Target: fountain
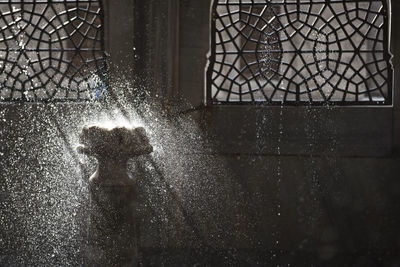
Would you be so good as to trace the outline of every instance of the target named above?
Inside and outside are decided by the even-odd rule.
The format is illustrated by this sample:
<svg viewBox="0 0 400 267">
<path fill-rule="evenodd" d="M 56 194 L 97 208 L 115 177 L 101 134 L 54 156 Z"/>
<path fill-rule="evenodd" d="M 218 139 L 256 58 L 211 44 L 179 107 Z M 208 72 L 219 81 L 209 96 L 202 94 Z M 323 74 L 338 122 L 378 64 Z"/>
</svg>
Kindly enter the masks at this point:
<svg viewBox="0 0 400 267">
<path fill-rule="evenodd" d="M 87 155 L 96 157 L 98 161 L 98 167 L 94 174 L 90 177 L 89 182 L 90 199 L 91 203 L 90 214 L 89 237 L 87 255 L 87 266 L 137 266 L 137 220 L 135 211 L 137 204 L 137 185 L 135 179 L 127 172 L 127 163 L 130 158 L 151 153 L 153 149 L 143 127 L 135 128 L 116 127 L 110 129 L 97 126 L 85 126 L 79 138 L 81 144 L 78 148 L 79 152 Z"/>
</svg>

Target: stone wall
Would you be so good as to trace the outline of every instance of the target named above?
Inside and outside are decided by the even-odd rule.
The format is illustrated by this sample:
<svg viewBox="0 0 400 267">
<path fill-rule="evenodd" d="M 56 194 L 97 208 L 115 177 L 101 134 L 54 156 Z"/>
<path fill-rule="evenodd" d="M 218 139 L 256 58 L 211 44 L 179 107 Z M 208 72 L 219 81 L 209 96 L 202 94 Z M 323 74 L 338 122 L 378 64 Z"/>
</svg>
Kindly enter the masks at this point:
<svg viewBox="0 0 400 267">
<path fill-rule="evenodd" d="M 236 240 L 225 237 L 237 257 L 229 258 L 249 265 L 283 263 L 338 265 L 380 265 L 389 266 L 400 261 L 396 255 L 399 248 L 399 233 L 395 226 L 399 221 L 396 200 L 399 195 L 397 178 L 399 161 L 397 151 L 400 138 L 398 112 L 398 58 L 399 44 L 397 30 L 392 30 L 392 52 L 394 56 L 395 81 L 394 90 L 394 107 L 337 107 L 333 108 L 303 107 L 284 108 L 235 106 L 231 107 L 218 106 L 191 113 L 192 117 L 198 120 L 201 127 L 211 136 L 217 151 L 216 155 L 228 164 L 231 176 L 227 185 L 233 192 L 229 199 L 237 204 L 235 224 Z M 204 100 L 205 80 L 209 42 L 210 1 L 182 0 L 179 7 L 179 92 L 195 107 L 201 106 Z M 276 262 L 272 255 L 268 260 L 266 250 L 283 252 Z M 394 26 L 400 6 L 395 2 L 392 7 Z M 281 216 L 277 216 L 277 203 L 281 203 Z M 275 232 L 279 233 L 279 245 L 273 244 L 276 240 Z M 224 179 L 216 174 L 209 179 Z M 384 250 L 387 256 L 381 256 Z"/>
</svg>

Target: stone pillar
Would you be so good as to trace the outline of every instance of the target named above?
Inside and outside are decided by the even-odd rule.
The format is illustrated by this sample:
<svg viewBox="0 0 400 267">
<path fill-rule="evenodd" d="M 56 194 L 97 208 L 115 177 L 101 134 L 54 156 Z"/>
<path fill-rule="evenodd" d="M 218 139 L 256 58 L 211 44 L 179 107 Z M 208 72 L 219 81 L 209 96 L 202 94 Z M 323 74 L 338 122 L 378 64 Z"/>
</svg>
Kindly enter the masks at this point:
<svg viewBox="0 0 400 267">
<path fill-rule="evenodd" d="M 136 188 L 135 181 L 123 172 L 127 168 L 120 162 L 100 162 L 97 172 L 91 178 L 89 182 L 90 200 L 90 218 L 89 235 L 87 255 L 87 262 L 88 266 L 137 266 L 137 258 L 136 203 Z M 117 177 L 114 182 L 112 177 Z M 113 173 L 107 170 L 117 171 Z M 124 180 L 123 184 L 120 180 Z"/>
</svg>

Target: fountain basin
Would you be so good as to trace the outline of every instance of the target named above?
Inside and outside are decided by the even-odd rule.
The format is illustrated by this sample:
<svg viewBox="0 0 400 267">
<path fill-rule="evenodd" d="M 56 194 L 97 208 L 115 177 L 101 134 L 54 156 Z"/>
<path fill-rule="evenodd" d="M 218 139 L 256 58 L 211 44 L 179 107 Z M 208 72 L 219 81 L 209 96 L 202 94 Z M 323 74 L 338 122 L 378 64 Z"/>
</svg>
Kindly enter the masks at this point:
<svg viewBox="0 0 400 267">
<path fill-rule="evenodd" d="M 132 180 L 130 176 L 127 172 L 127 163 L 130 158 L 135 157 L 153 152 L 153 148 L 150 144 L 149 140 L 143 127 L 133 128 L 119 127 L 111 128 L 111 129 L 98 126 L 85 126 L 82 130 L 79 138 L 81 145 L 78 146 L 78 152 L 97 158 L 99 164 L 95 173 L 91 176 L 89 181 L 92 183 L 107 185 L 132 185 Z"/>
</svg>

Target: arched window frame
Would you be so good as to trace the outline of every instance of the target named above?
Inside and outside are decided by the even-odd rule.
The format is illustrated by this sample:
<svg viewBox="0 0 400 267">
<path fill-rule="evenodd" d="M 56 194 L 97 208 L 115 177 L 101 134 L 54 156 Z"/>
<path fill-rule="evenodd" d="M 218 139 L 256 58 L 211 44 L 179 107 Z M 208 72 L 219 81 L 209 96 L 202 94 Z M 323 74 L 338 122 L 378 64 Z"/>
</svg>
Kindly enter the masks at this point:
<svg viewBox="0 0 400 267">
<path fill-rule="evenodd" d="M 356 1 L 353 3 L 359 9 L 359 2 L 367 3 L 370 2 L 378 3 L 382 5 L 379 17 L 382 17 L 383 25 L 378 29 L 382 31 L 382 49 L 383 57 L 386 67 L 386 75 L 382 77 L 387 86 L 385 94 L 381 99 L 374 99 L 371 95 L 368 87 L 365 92 L 368 96 L 368 101 L 361 101 L 358 96 L 358 85 L 355 94 L 356 96 L 354 100 L 340 99 L 326 99 L 321 92 L 322 98 L 316 101 L 311 95 L 309 88 L 300 88 L 301 83 L 296 86 L 296 92 L 291 91 L 295 98 L 289 99 L 286 98 L 288 87 L 274 88 L 280 90 L 286 96 L 276 99 L 270 98 L 263 92 L 265 99 L 256 99 L 251 92 L 245 101 L 241 94 L 241 88 L 240 86 L 237 99 L 231 100 L 229 96 L 232 92 L 232 84 L 238 82 L 229 80 L 231 83 L 230 88 L 223 88 L 223 83 L 219 86 L 215 86 L 214 81 L 218 75 L 223 76 L 215 73 L 217 42 L 217 22 L 219 18 L 217 8 L 220 5 L 232 5 L 241 6 L 265 5 L 280 6 L 286 10 L 286 5 L 297 5 L 297 10 L 302 5 L 314 5 L 333 4 L 344 4 L 345 1 L 308 1 L 302 0 L 294 1 L 274 0 L 261 0 L 257 1 L 243 0 L 213 0 L 211 5 L 210 42 L 210 50 L 208 64 L 206 74 L 206 86 L 205 101 L 207 105 L 220 104 L 238 104 L 289 105 L 325 105 L 366 106 L 392 106 L 394 92 L 393 88 L 394 82 L 392 59 L 393 57 L 390 46 L 391 42 L 391 1 L 387 0 L 373 1 L 374 0 Z M 381 90 L 376 80 L 373 76 L 364 78 L 364 82 L 368 79 L 373 80 L 376 85 L 376 90 Z M 218 92 L 225 90 L 227 95 L 226 99 L 218 98 Z M 326 90 L 319 87 L 316 81 L 314 90 Z M 300 94 L 308 94 L 310 97 L 300 98 Z M 266 85 L 271 87 L 272 82 L 266 78 L 267 82 Z M 282 13 L 276 14 L 275 18 L 286 14 Z M 265 87 L 260 86 L 258 91 L 262 91 Z M 223 46 L 224 58 L 226 55 L 226 50 Z M 337 87 L 332 86 L 331 91 L 335 91 Z M 239 72 L 237 76 L 246 76 Z M 228 35 L 228 39 L 236 39 L 229 36 Z M 225 62 L 221 62 L 220 69 Z M 280 79 L 285 80 L 283 74 Z M 347 94 L 348 85 L 344 94 Z M 372 73 L 367 67 L 366 71 Z M 229 79 L 225 75 L 224 80 Z M 231 16 L 229 20 L 233 23 Z M 250 84 L 248 88 L 252 91 Z M 340 75 L 347 75 L 345 72 Z M 243 11 L 239 10 L 239 14 Z M 298 16 L 300 12 L 296 12 Z M 245 81 L 243 84 L 249 83 Z M 357 14 L 360 11 L 356 10 Z M 303 91 L 299 94 L 300 90 Z M 280 30 L 286 30 L 286 28 Z"/>
<path fill-rule="evenodd" d="M 106 77 L 107 67 L 105 49 L 104 11 L 103 0 L 67 0 L 45 1 L 9 1 L 1 0 L 0 4 L 8 15 L 21 17 L 8 22 L 5 17 L 0 22 L 5 25 L 1 31 L 2 37 L 1 43 L 5 57 L 0 59 L 3 63 L 0 70 L 0 75 L 2 75 L 0 91 L 0 102 L 45 102 L 84 101 L 101 98 L 106 92 Z M 15 49 L 17 60 L 12 61 L 8 55 L 12 48 L 12 43 L 17 43 L 20 49 Z M 19 73 L 13 72 L 17 68 L 21 69 Z M 13 32 L 10 27 L 14 27 L 17 31 Z M 48 35 L 48 41 L 43 37 Z M 19 43 L 23 43 L 22 48 Z M 8 67 L 12 71 L 7 71 Z"/>
</svg>

